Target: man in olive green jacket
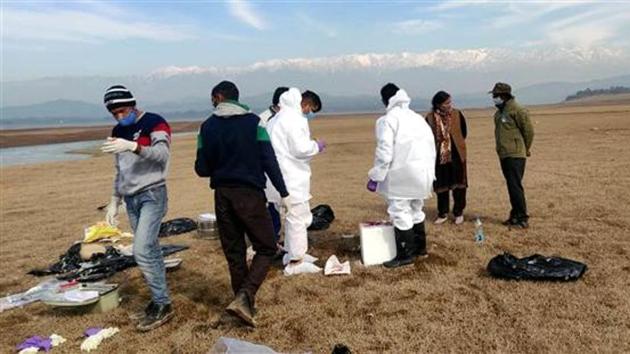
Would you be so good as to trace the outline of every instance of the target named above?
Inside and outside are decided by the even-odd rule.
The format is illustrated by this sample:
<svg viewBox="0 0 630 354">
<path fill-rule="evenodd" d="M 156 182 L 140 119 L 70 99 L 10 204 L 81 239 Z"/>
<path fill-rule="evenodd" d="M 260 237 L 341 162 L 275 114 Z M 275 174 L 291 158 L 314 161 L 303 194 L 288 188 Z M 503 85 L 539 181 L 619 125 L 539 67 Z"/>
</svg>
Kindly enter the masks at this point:
<svg viewBox="0 0 630 354">
<path fill-rule="evenodd" d="M 495 129 L 496 149 L 500 159 L 501 168 L 507 184 L 512 209 L 509 218 L 503 224 L 507 226 L 518 228 L 528 228 L 528 218 L 525 195 L 522 183 L 527 157 L 529 157 L 534 135 L 533 127 L 529 118 L 528 112 L 516 102 L 511 92 L 511 88 L 508 84 L 499 82 L 495 84 L 491 92 L 497 110 L 494 116 Z"/>
</svg>

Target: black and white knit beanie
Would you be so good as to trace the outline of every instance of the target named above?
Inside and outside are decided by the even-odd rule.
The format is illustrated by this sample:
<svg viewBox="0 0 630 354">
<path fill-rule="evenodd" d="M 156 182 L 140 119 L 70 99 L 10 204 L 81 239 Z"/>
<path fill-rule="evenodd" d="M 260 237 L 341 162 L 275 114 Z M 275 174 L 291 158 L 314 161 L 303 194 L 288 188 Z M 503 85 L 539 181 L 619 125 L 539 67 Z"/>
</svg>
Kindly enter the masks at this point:
<svg viewBox="0 0 630 354">
<path fill-rule="evenodd" d="M 114 85 L 107 89 L 104 96 L 104 103 L 107 109 L 111 111 L 121 107 L 135 107 L 136 103 L 135 99 L 131 92 L 123 85 Z"/>
</svg>

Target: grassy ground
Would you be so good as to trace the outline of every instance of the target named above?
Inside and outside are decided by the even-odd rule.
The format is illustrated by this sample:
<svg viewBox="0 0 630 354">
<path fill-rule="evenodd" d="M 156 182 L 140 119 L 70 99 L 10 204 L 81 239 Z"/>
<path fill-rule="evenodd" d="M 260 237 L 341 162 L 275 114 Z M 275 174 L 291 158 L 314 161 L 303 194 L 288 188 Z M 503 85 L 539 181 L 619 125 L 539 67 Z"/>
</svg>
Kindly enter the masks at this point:
<svg viewBox="0 0 630 354">
<path fill-rule="evenodd" d="M 387 218 L 384 200 L 365 191 L 366 175 L 374 157 L 373 117 L 315 120 L 312 135 L 329 140 L 329 151 L 313 160 L 313 204 L 330 203 L 338 218 L 329 230 L 311 235 L 314 241 L 310 252 L 324 260 L 332 254 L 352 261 L 352 275 L 328 278 L 318 274 L 285 278 L 279 269 L 272 269 L 258 296 L 258 329 L 207 327 L 231 300 L 227 267 L 218 242 L 196 239 L 190 234 L 173 237 L 164 242 L 188 244 L 192 249 L 178 254 L 185 260 L 181 269 L 167 275 L 177 315 L 171 323 L 145 335 L 137 333 L 127 314 L 148 301 L 148 293 L 137 268 L 117 275 L 111 280 L 121 283 L 124 300 L 119 308 L 106 314 L 68 315 L 39 304 L 0 313 L 0 352 L 11 352 L 13 347 L 28 336 L 59 334 L 70 340 L 53 353 L 78 353 L 79 335 L 89 326 L 119 326 L 122 332 L 103 343 L 100 352 L 125 353 L 205 353 L 221 335 L 266 344 L 279 351 L 328 353 L 336 343 L 344 343 L 356 352 L 630 352 L 630 163 L 630 104 L 532 107 L 531 111 L 536 133 L 532 157 L 528 160 L 524 184 L 531 216 L 529 231 L 509 231 L 499 224 L 509 213 L 507 193 L 494 149 L 493 128 L 489 110 L 468 110 L 469 188 L 466 219 L 481 215 L 488 240 L 481 246 L 474 244 L 472 221 L 461 225 L 428 226 L 430 258 L 401 269 L 387 270 L 381 267 L 361 268 L 359 253 L 338 241 L 341 234 L 356 233 L 360 221 Z M 3 273 L 0 283 L 0 295 L 20 291 L 36 284 L 39 280 L 25 274 L 30 268 L 49 265 L 76 240 L 81 238 L 83 228 L 105 218 L 95 207 L 107 203 L 111 190 L 112 158 L 105 156 L 79 161 L 1 168 L 0 173 L 0 263 Z M 484 270 L 489 259 L 505 250 L 521 257 L 535 253 L 563 256 L 585 262 L 590 268 L 583 279 L 573 283 L 510 282 L 491 279 Z M 207 182 L 193 175 L 195 141 L 193 136 L 175 137 L 168 184 L 170 203 L 167 218 L 190 217 L 212 210 L 213 204 Z M 435 217 L 435 199 L 427 201 L 428 218 Z"/>
</svg>

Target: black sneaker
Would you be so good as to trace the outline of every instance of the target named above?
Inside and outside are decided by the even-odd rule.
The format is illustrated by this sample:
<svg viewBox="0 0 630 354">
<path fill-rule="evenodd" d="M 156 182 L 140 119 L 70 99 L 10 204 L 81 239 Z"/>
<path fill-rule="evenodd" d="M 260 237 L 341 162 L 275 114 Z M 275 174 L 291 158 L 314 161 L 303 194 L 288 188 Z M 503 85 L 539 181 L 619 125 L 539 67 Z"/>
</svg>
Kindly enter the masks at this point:
<svg viewBox="0 0 630 354">
<path fill-rule="evenodd" d="M 520 221 L 518 221 L 510 226 L 511 228 L 518 229 L 528 229 L 529 226 L 528 221 L 522 220 Z"/>
<path fill-rule="evenodd" d="M 132 313 L 129 315 L 129 319 L 134 320 L 140 320 L 142 319 L 150 313 L 156 305 L 153 301 L 150 301 L 147 306 L 143 309 Z"/>
<path fill-rule="evenodd" d="M 518 221 L 517 220 L 513 218 L 510 218 L 502 222 L 502 225 L 507 226 L 511 226 L 515 225 Z"/>
<path fill-rule="evenodd" d="M 248 296 L 245 292 L 239 291 L 236 296 L 234 300 L 230 303 L 226 309 L 228 313 L 241 319 L 248 325 L 252 327 L 256 326 L 254 319 L 254 311 Z"/>
<path fill-rule="evenodd" d="M 161 305 L 156 304 L 149 312 L 140 322 L 137 326 L 137 329 L 142 332 L 146 332 L 156 328 L 162 325 L 170 320 L 174 316 L 174 312 L 172 308 L 171 304 Z"/>
</svg>

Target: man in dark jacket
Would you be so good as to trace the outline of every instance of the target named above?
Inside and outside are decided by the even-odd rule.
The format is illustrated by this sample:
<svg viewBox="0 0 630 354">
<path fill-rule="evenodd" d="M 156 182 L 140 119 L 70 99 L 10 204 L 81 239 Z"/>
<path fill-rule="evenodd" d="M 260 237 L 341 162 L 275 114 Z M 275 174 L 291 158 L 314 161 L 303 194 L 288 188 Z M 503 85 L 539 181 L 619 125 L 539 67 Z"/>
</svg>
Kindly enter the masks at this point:
<svg viewBox="0 0 630 354">
<path fill-rule="evenodd" d="M 240 318 L 249 325 L 254 326 L 254 309 L 255 295 L 265 278 L 276 250 L 272 222 L 267 209 L 264 191 L 266 181 L 265 172 L 282 196 L 284 208 L 289 207 L 287 190 L 266 130 L 260 124 L 260 118 L 249 111 L 248 107 L 238 102 L 239 94 L 236 85 L 228 81 L 223 81 L 212 89 L 212 101 L 215 108 L 214 112 L 201 126 L 198 138 L 197 157 L 195 163 L 195 171 L 201 177 L 210 177 L 210 187 L 215 190 L 215 210 L 220 238 L 223 250 L 228 263 L 235 299 L 226 307 L 227 312 Z M 245 234 L 248 236 L 256 253 L 249 268 L 246 261 L 246 251 Z"/>
<path fill-rule="evenodd" d="M 495 84 L 494 88 L 489 92 L 492 96 L 497 110 L 494 116 L 495 129 L 496 149 L 500 159 L 501 168 L 507 184 L 512 209 L 509 217 L 503 224 L 507 226 L 518 228 L 528 228 L 528 218 L 525 195 L 522 183 L 525 170 L 526 158 L 529 157 L 534 135 L 534 131 L 527 111 L 517 103 L 511 92 L 511 88 L 508 84 L 499 82 Z"/>
</svg>

